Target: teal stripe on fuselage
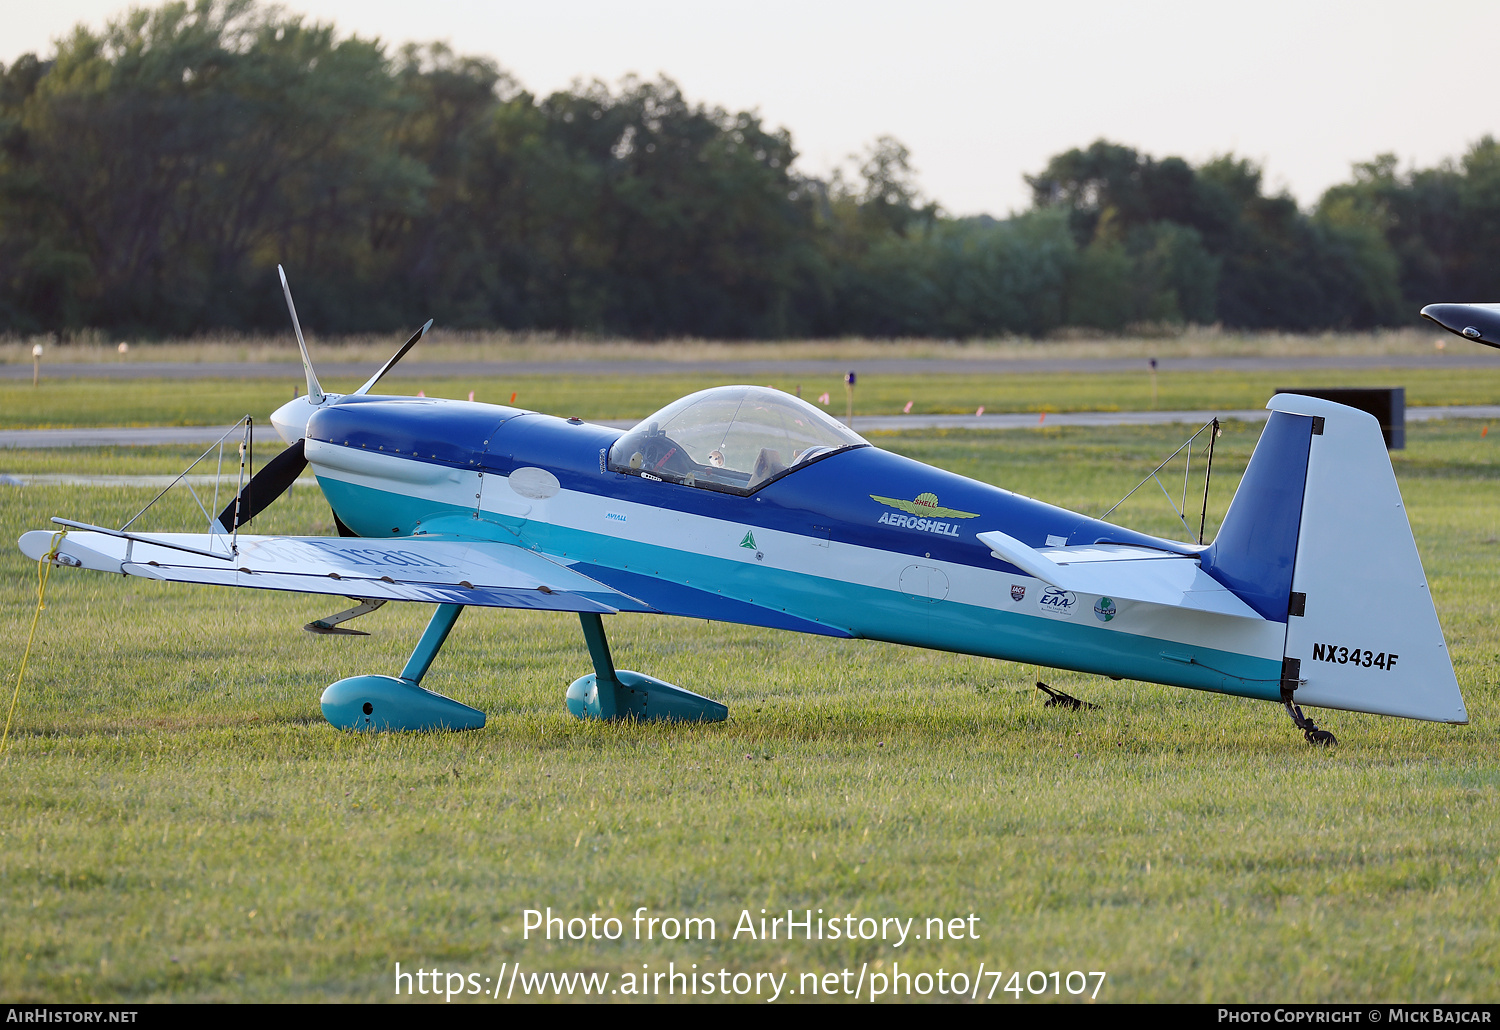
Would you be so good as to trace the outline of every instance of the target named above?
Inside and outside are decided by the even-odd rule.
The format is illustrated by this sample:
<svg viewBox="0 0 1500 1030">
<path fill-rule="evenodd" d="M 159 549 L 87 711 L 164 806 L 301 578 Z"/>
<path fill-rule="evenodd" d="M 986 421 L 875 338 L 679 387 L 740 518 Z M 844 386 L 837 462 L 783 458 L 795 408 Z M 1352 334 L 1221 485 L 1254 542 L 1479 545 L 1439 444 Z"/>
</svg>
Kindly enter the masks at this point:
<svg viewBox="0 0 1500 1030">
<path fill-rule="evenodd" d="M 889 590 L 648 544 L 633 540 L 487 513 L 472 520 L 472 509 L 319 477 L 325 495 L 346 524 L 364 535 L 387 536 L 390 530 L 457 514 L 469 520 L 467 535 L 520 545 L 575 563 L 586 576 L 591 565 L 660 577 L 684 586 L 845 629 L 853 636 L 1109 676 L 1134 679 L 1274 701 L 1280 697 L 1280 662 L 1064 620 L 1003 611 L 948 600 L 932 601 Z M 1164 650 L 1178 656 L 1177 661 L 1161 657 Z"/>
<path fill-rule="evenodd" d="M 437 519 L 454 516 L 471 517 L 476 509 L 472 505 L 460 506 L 390 491 L 361 486 L 319 475 L 316 480 L 333 510 L 344 524 L 360 536 L 377 537 L 406 536 L 420 531 L 420 525 Z"/>
</svg>

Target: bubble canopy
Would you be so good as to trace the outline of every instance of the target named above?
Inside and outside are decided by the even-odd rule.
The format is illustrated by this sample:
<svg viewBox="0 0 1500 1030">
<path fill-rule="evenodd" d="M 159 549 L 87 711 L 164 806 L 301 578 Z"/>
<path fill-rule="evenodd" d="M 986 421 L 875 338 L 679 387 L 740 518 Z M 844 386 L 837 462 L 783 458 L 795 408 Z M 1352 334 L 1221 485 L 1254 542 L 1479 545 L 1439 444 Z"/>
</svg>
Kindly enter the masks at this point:
<svg viewBox="0 0 1500 1030">
<path fill-rule="evenodd" d="M 799 398 L 774 389 L 744 385 L 716 387 L 683 397 L 642 421 L 613 445 L 609 454 L 610 469 L 716 491 L 749 494 L 765 484 L 831 454 L 869 444 L 845 425 Z"/>
</svg>

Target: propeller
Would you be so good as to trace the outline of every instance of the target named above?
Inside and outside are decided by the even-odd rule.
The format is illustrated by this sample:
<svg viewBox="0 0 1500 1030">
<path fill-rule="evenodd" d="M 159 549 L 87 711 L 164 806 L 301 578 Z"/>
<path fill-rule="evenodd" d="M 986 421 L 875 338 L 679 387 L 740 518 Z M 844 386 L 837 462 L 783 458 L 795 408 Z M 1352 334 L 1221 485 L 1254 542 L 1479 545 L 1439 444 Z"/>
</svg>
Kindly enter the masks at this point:
<svg viewBox="0 0 1500 1030">
<path fill-rule="evenodd" d="M 434 319 L 429 319 L 406 342 L 372 377 L 356 390 L 351 396 L 357 396 L 367 394 L 378 382 L 385 375 L 403 358 L 412 347 L 424 337 L 433 324 Z"/>
<path fill-rule="evenodd" d="M 281 496 L 295 481 L 308 464 L 305 452 L 305 435 L 308 422 L 314 412 L 324 406 L 337 402 L 343 395 L 325 393 L 318 382 L 302 332 L 284 269 L 278 264 L 278 274 L 301 353 L 306 377 L 307 396 L 292 399 L 271 414 L 271 423 L 289 446 L 264 466 L 225 507 L 217 519 L 225 533 L 233 532 L 247 523 Z M 425 335 L 434 323 L 430 318 L 371 378 L 355 391 L 353 395 L 366 395 Z M 354 535 L 335 514 L 335 523 L 341 536 Z"/>
<path fill-rule="evenodd" d="M 232 499 L 217 518 L 226 533 L 232 532 L 247 523 L 288 489 L 307 465 L 304 439 L 300 439 L 274 458 L 255 474 L 236 497 Z"/>
<path fill-rule="evenodd" d="M 282 266 L 278 264 L 277 269 L 287 307 L 299 346 L 305 373 L 307 392 L 304 397 L 295 397 L 271 414 L 270 419 L 273 426 L 285 442 L 290 445 L 301 439 L 305 433 L 306 426 L 314 411 L 338 399 L 340 395 L 330 395 L 323 391 L 315 373 L 300 325 L 286 275 Z"/>
<path fill-rule="evenodd" d="M 300 350 L 306 377 L 308 401 L 315 406 L 321 406 L 325 400 L 325 395 L 318 381 L 309 356 L 288 283 L 283 267 L 278 263 L 278 273 Z"/>
</svg>

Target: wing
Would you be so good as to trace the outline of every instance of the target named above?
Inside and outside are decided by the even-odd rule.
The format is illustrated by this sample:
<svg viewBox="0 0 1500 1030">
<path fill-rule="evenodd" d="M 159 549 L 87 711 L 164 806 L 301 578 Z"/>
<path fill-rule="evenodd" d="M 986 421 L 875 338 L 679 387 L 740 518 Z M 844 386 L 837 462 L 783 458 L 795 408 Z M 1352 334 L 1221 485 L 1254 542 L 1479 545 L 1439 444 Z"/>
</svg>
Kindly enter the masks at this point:
<svg viewBox="0 0 1500 1030">
<path fill-rule="evenodd" d="M 1065 590 L 1195 610 L 1261 621 L 1262 617 L 1237 596 L 1202 570 L 1197 556 L 1124 545 L 1090 545 L 1036 549 L 1000 531 L 977 533 L 978 539 L 991 548 L 992 554 L 1050 585 Z"/>
<path fill-rule="evenodd" d="M 652 607 L 524 548 L 503 542 L 424 536 L 392 539 L 238 536 L 238 554 L 228 555 L 226 537 L 201 534 L 116 535 L 96 527 L 96 531 L 69 532 L 58 547 L 57 564 L 167 581 L 336 595 L 349 597 L 610 614 L 623 610 L 650 612 Z M 20 549 L 35 560 L 51 552 L 54 533 L 33 530 L 19 538 Z"/>
</svg>

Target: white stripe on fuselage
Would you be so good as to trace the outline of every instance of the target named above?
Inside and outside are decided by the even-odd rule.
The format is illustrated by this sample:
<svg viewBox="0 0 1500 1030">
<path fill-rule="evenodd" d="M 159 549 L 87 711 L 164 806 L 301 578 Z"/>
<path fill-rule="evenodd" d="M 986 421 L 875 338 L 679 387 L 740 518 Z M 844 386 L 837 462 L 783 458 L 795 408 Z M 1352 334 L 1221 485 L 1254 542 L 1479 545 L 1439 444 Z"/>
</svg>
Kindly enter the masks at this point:
<svg viewBox="0 0 1500 1030">
<path fill-rule="evenodd" d="M 379 491 L 390 492 L 433 502 L 435 506 L 448 506 L 473 512 L 477 511 L 485 477 L 483 473 L 418 461 L 408 458 L 307 439 L 304 453 L 317 476 Z"/>
<path fill-rule="evenodd" d="M 489 514 L 520 518 L 609 539 L 623 540 L 687 556 L 702 556 L 903 594 L 901 574 L 915 566 L 935 569 L 948 579 L 947 601 L 998 611 L 1276 660 L 1281 658 L 1286 627 L 1278 623 L 1223 615 L 1181 607 L 1117 600 L 1115 617 L 1104 623 L 1093 614 L 1098 595 L 1077 594 L 1071 614 L 1061 618 L 1042 613 L 1046 583 L 1026 575 L 766 528 L 601 495 L 565 489 L 545 500 L 524 497 L 511 490 L 506 475 L 455 470 L 434 482 L 414 483 L 412 474 L 398 466 L 421 463 L 404 458 L 364 451 L 352 462 L 309 442 L 308 457 L 320 477 L 472 511 L 479 493 L 480 519 Z M 827 612 L 791 612 L 805 617 L 850 628 L 864 636 L 859 626 Z M 557 554 L 564 563 L 588 566 L 575 555 Z M 1012 585 L 1025 588 L 1021 601 L 1012 600 Z M 747 532 L 753 535 L 756 549 L 741 546 Z M 917 531 L 891 527 L 893 534 Z M 667 573 L 663 577 L 687 583 Z"/>
</svg>

